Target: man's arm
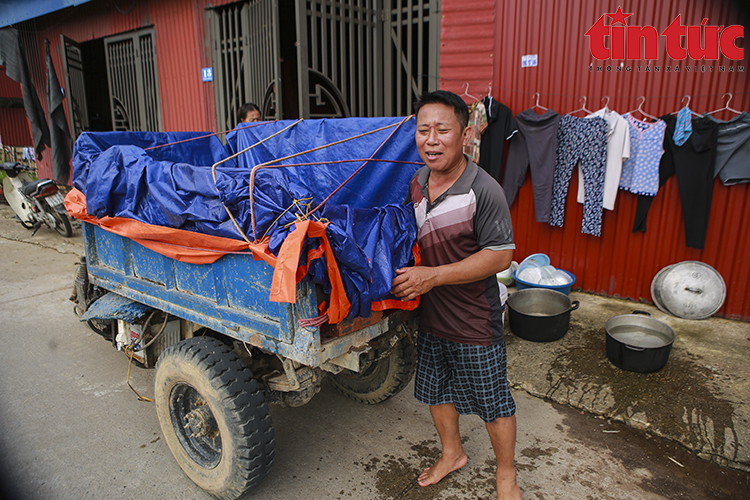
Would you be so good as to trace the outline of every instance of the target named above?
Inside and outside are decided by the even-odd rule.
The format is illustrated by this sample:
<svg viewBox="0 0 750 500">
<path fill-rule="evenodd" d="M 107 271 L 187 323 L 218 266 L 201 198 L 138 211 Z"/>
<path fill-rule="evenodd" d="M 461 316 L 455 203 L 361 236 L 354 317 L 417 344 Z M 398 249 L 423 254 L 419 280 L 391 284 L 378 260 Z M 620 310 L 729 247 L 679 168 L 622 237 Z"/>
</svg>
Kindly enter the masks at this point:
<svg viewBox="0 0 750 500">
<path fill-rule="evenodd" d="M 458 262 L 441 266 L 431 267 L 420 266 L 396 269 L 397 276 L 393 279 L 391 292 L 396 296 L 405 300 L 411 300 L 426 293 L 436 286 L 463 284 L 481 280 L 506 269 L 511 265 L 513 250 L 496 250 L 484 249 Z"/>
</svg>

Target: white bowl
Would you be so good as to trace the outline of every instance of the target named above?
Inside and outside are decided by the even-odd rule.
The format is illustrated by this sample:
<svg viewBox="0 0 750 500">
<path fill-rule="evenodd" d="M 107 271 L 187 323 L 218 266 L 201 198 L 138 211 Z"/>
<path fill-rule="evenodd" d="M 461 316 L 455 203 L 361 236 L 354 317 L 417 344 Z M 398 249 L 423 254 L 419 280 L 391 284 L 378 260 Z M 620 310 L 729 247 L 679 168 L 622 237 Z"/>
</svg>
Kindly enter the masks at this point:
<svg viewBox="0 0 750 500">
<path fill-rule="evenodd" d="M 513 261 L 508 269 L 497 273 L 497 281 L 507 286 L 512 285 L 514 281 L 513 276 L 513 272 L 518 268 L 519 264 L 515 261 Z"/>
</svg>

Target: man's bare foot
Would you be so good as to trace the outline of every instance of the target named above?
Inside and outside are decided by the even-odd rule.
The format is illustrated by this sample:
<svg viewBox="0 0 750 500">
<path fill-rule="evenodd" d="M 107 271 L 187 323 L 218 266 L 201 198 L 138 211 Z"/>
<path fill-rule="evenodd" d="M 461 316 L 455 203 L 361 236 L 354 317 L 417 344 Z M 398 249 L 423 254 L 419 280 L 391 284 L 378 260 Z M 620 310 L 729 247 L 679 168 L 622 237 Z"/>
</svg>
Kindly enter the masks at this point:
<svg viewBox="0 0 750 500">
<path fill-rule="evenodd" d="M 448 474 L 465 466 L 468 462 L 468 456 L 463 454 L 454 460 L 441 456 L 433 466 L 424 470 L 418 479 L 418 484 L 423 487 L 438 483 L 441 480 Z"/>
</svg>

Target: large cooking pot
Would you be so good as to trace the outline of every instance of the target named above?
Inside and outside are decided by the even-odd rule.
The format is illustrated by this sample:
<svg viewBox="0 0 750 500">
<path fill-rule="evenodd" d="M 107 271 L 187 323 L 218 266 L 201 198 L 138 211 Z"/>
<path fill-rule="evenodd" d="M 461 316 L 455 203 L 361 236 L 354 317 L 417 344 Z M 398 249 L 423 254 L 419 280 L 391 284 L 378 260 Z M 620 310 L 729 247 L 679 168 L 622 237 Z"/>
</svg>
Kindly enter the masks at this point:
<svg viewBox="0 0 750 500">
<path fill-rule="evenodd" d="M 554 290 L 539 288 L 529 288 L 512 293 L 506 302 L 508 306 L 510 327 L 514 334 L 526 340 L 538 342 L 548 342 L 557 340 L 563 337 L 569 329 L 570 312 L 577 309 L 579 305 L 579 301 L 573 301 L 565 294 Z"/>
<path fill-rule="evenodd" d="M 650 317 L 649 313 L 635 310 L 632 314 L 619 315 L 608 320 L 605 325 L 606 337 L 606 348 L 607 356 L 614 365 L 624 370 L 641 373 L 648 373 L 658 371 L 666 365 L 675 337 L 675 332 L 669 325 Z"/>
</svg>

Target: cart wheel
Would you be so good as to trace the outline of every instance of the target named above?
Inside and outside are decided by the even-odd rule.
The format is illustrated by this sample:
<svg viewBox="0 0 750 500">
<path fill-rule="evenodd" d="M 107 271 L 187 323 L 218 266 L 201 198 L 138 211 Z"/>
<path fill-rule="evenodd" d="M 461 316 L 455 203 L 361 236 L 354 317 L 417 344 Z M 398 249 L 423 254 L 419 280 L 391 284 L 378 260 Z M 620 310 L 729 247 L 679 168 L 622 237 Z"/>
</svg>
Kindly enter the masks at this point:
<svg viewBox="0 0 750 500">
<path fill-rule="evenodd" d="M 416 349 L 405 336 L 398 342 L 390 355 L 382 359 L 377 359 L 384 351 L 384 349 L 374 349 L 369 352 L 370 358 L 377 360 L 365 365 L 363 371 L 359 373 L 346 370 L 331 376 L 332 383 L 337 390 L 346 396 L 358 402 L 366 404 L 378 404 L 399 393 L 410 381 L 414 373 L 416 365 Z"/>
<path fill-rule="evenodd" d="M 158 419 L 167 444 L 181 468 L 191 480 L 210 494 L 222 500 L 235 500 L 262 481 L 272 468 L 275 449 L 274 433 L 267 405 L 250 370 L 231 349 L 219 340 L 208 337 L 194 337 L 180 342 L 166 349 L 160 356 L 156 366 L 155 381 L 155 399 Z"/>
</svg>

